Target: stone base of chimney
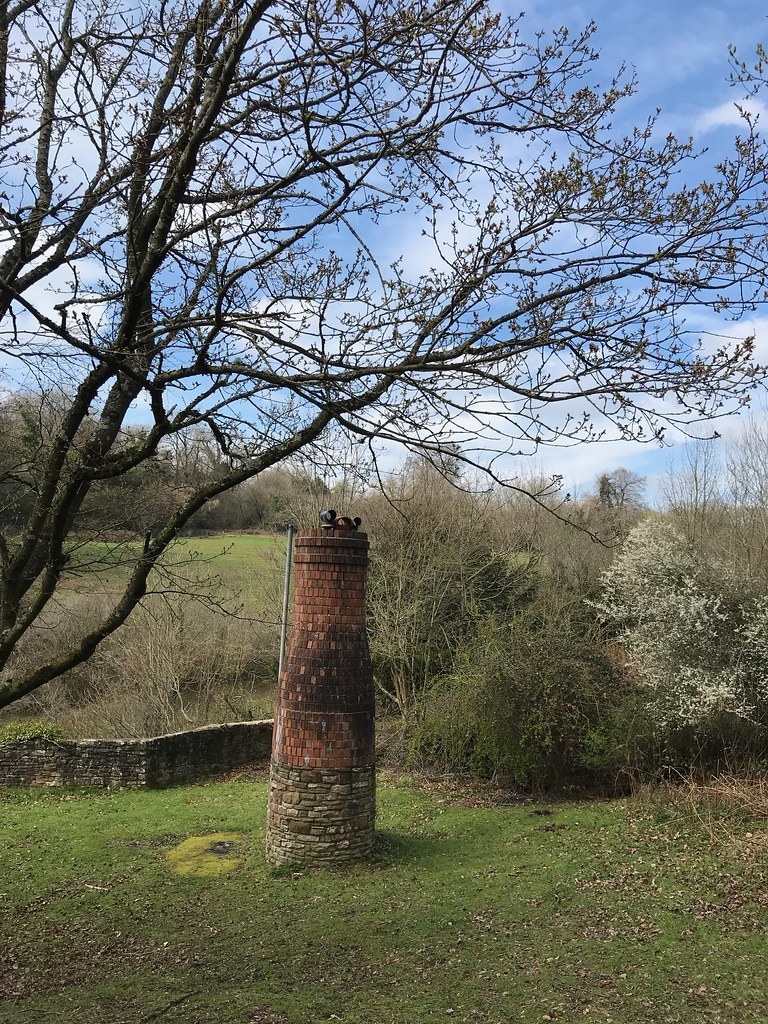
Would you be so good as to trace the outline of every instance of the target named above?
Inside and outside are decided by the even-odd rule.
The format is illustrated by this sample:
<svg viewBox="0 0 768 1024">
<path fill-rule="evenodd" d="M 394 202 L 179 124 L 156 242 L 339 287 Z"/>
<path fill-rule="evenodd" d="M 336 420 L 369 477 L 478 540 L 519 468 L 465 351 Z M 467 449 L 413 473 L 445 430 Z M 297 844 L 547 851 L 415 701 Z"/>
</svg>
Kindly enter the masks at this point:
<svg viewBox="0 0 768 1024">
<path fill-rule="evenodd" d="M 272 759 L 269 801 L 269 826 L 267 840 L 267 859 L 274 865 L 316 866 L 322 867 L 355 862 L 367 858 L 373 850 L 375 817 L 375 768 L 315 768 L 283 765 Z"/>
</svg>

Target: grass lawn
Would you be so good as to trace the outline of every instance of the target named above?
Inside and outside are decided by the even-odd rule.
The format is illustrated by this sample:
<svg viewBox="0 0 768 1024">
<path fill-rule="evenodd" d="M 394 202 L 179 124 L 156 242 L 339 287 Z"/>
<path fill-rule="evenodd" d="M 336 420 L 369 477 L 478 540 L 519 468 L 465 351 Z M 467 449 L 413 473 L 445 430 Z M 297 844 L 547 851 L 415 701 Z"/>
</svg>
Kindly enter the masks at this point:
<svg viewBox="0 0 768 1024">
<path fill-rule="evenodd" d="M 420 1024 L 426 1022 L 588 1021 L 666 1024 L 759 1024 L 768 1018 L 768 848 L 753 823 L 718 843 L 685 814 L 632 802 L 467 807 L 402 785 L 380 787 L 379 850 L 372 864 L 329 873 L 271 871 L 263 859 L 266 783 L 232 782 L 154 792 L 0 791 L 0 936 L 0 1020 L 3 1024 L 183 1022 L 187 1024 L 300 1024 L 336 1020 L 354 1024 Z M 174 874 L 164 854 L 190 835 L 242 833 L 249 853 L 244 866 L 233 874 L 199 877 Z"/>
</svg>

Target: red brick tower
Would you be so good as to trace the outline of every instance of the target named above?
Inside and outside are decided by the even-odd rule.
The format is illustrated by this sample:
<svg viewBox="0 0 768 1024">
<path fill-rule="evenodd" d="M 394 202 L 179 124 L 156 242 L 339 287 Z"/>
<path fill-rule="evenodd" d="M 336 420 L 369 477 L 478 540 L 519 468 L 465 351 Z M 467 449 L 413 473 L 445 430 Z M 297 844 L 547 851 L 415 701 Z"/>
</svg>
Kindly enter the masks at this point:
<svg viewBox="0 0 768 1024">
<path fill-rule="evenodd" d="M 332 525 L 325 528 L 298 531 L 295 542 L 293 608 L 290 638 L 281 673 L 276 703 L 267 828 L 267 857 L 272 864 L 323 865 L 346 863 L 364 858 L 371 852 L 374 834 L 375 804 L 374 697 L 372 674 L 365 624 L 365 585 L 368 560 L 368 540 L 352 520 L 325 513 Z"/>
</svg>

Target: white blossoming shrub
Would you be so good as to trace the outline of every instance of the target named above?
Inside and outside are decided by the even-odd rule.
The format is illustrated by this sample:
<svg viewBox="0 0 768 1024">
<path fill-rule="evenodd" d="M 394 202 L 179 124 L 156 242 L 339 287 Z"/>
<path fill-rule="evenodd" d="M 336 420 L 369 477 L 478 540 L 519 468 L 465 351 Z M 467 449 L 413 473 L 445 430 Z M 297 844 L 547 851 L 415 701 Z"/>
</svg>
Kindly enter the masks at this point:
<svg viewBox="0 0 768 1024">
<path fill-rule="evenodd" d="M 604 621 L 613 627 L 635 667 L 640 682 L 651 691 L 654 716 L 662 731 L 690 727 L 702 732 L 726 715 L 754 722 L 762 719 L 768 706 L 768 597 L 756 597 L 727 565 L 693 550 L 673 527 L 649 518 L 633 528 L 616 560 L 601 576 L 601 598 L 594 604 Z"/>
</svg>

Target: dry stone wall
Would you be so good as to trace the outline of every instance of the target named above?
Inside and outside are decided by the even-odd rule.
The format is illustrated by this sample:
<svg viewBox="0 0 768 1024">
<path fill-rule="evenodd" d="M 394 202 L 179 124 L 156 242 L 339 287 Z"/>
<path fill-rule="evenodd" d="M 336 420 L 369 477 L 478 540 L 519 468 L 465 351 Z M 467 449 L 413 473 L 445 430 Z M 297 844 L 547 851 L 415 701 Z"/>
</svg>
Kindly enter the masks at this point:
<svg viewBox="0 0 768 1024">
<path fill-rule="evenodd" d="M 157 788 L 190 782 L 250 764 L 266 764 L 269 760 L 272 738 L 272 720 L 209 726 L 169 735 L 144 739 L 92 739 L 79 741 L 30 739 L 0 743 L 0 786 L 87 786 L 117 788 Z"/>
</svg>

